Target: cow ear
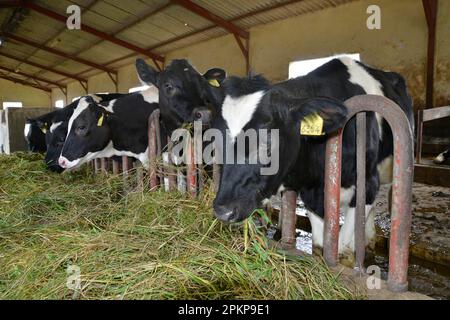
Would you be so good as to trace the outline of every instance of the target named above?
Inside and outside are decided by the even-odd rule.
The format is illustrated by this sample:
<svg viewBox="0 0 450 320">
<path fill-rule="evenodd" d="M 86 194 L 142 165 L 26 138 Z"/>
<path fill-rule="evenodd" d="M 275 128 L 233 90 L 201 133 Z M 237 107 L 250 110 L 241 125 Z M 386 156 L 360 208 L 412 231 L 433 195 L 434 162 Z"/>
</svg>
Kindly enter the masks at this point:
<svg viewBox="0 0 450 320">
<path fill-rule="evenodd" d="M 211 85 L 215 87 L 220 87 L 225 79 L 226 78 L 226 74 L 225 70 L 218 68 L 212 68 L 207 71 L 203 76 L 208 82 Z"/>
<path fill-rule="evenodd" d="M 335 99 L 318 97 L 318 98 L 294 100 L 290 105 L 290 115 L 294 121 L 300 123 L 300 134 L 304 136 L 319 136 L 333 132 L 343 127 L 347 120 L 347 109 L 341 101 Z"/>
<path fill-rule="evenodd" d="M 154 85 L 158 88 L 158 84 L 159 72 L 147 64 L 144 60 L 140 58 L 136 60 L 136 67 L 139 79 L 143 84 L 150 85 Z"/>
</svg>

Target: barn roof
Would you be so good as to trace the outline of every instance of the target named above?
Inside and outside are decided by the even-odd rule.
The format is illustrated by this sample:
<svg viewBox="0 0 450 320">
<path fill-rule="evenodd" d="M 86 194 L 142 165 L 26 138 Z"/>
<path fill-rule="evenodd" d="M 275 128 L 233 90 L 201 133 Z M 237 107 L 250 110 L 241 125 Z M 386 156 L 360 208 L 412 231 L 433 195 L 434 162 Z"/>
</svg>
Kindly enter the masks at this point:
<svg viewBox="0 0 450 320">
<path fill-rule="evenodd" d="M 16 79 L 42 88 L 63 87 L 69 82 L 76 80 L 82 82 L 93 75 L 102 72 L 109 72 L 113 77 L 119 67 L 132 63 L 137 55 L 146 56 L 162 67 L 167 52 L 199 42 L 231 33 L 244 40 L 248 35 L 248 29 L 255 26 L 340 5 L 354 0 L 223 0 L 217 1 L 201 0 L 58 0 L 12 1 L 2 0 L 0 4 L 0 36 L 3 43 L 0 47 L 0 78 Z M 69 30 L 66 26 L 67 8 L 72 5 L 78 5 L 82 12 L 82 32 Z"/>
</svg>

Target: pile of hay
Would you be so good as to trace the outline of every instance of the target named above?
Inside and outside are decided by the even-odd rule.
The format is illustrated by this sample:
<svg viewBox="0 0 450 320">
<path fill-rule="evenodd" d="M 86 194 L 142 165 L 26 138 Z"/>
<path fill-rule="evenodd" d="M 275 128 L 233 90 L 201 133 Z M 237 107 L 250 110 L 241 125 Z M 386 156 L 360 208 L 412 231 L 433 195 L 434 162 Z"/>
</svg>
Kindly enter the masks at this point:
<svg viewBox="0 0 450 320">
<path fill-rule="evenodd" d="M 348 291 L 322 262 L 309 258 L 286 257 L 266 247 L 264 236 L 254 225 L 227 227 L 216 221 L 211 214 L 212 194 L 207 192 L 199 199 L 192 199 L 186 195 L 160 192 L 123 194 L 121 177 L 95 177 L 88 171 L 59 175 L 46 172 L 40 156 L 18 154 L 14 156 L 0 156 L 0 299 L 302 299 L 354 299 L 362 296 Z"/>
</svg>

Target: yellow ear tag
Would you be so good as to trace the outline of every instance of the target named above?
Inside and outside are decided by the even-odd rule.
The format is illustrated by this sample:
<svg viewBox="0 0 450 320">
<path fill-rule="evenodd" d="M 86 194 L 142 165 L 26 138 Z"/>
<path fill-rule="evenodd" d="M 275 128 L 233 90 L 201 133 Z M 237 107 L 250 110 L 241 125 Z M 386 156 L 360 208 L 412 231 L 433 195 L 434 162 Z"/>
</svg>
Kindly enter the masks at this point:
<svg viewBox="0 0 450 320">
<path fill-rule="evenodd" d="M 218 80 L 214 79 L 211 79 L 209 80 L 208 81 L 211 86 L 217 87 L 220 87 L 220 82 L 219 84 Z"/>
<path fill-rule="evenodd" d="M 321 136 L 325 134 L 323 131 L 323 127 L 324 121 L 322 117 L 321 117 L 316 113 L 314 113 L 304 118 L 302 122 L 301 123 L 301 129 L 300 131 L 301 135 L 312 136 Z"/>
<path fill-rule="evenodd" d="M 45 135 L 47 132 L 47 124 L 45 124 L 41 129 L 41 130 Z"/>
<path fill-rule="evenodd" d="M 97 125 L 99 127 L 101 127 L 103 125 L 104 119 L 104 114 L 102 114 L 102 115 L 99 119 Z"/>
</svg>

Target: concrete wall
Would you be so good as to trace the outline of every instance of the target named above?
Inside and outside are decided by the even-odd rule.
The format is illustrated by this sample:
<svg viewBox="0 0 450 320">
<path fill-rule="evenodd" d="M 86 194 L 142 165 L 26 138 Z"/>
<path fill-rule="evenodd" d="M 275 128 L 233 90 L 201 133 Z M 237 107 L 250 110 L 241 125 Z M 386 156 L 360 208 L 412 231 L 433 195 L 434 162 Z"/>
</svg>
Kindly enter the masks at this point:
<svg viewBox="0 0 450 320">
<path fill-rule="evenodd" d="M 24 107 L 50 107 L 51 103 L 51 94 L 47 92 L 41 90 L 26 86 L 20 85 L 4 79 L 0 79 L 0 109 L 4 108 L 2 107 L 4 102 L 22 102 Z"/>
<path fill-rule="evenodd" d="M 287 79 L 289 63 L 293 61 L 327 56 L 339 53 L 360 53 L 363 61 L 375 67 L 399 72 L 406 78 L 416 106 L 423 106 L 425 98 L 427 31 L 425 16 L 421 0 L 360 0 L 336 7 L 272 23 L 251 28 L 250 53 L 251 68 L 274 82 Z M 222 67 L 227 70 L 229 75 L 244 75 L 246 70 L 243 56 L 232 35 L 222 37 L 192 45 L 166 54 L 167 61 L 178 58 L 187 58 L 201 73 L 214 66 Z M 444 0 L 439 4 L 437 27 L 437 60 L 435 94 L 437 106 L 450 104 L 450 18 L 450 1 Z M 127 92 L 129 88 L 139 85 L 133 64 L 119 69 L 119 92 Z M 379 5 L 381 9 L 382 26 L 381 30 L 368 30 L 366 26 L 367 7 L 373 4 Z M 88 79 L 90 92 L 108 91 L 113 92 L 115 88 L 107 75 L 103 74 Z M 73 97 L 85 94 L 79 83 L 72 83 L 69 87 L 69 103 Z M 59 90 L 53 90 L 52 102 L 63 97 Z"/>
</svg>

